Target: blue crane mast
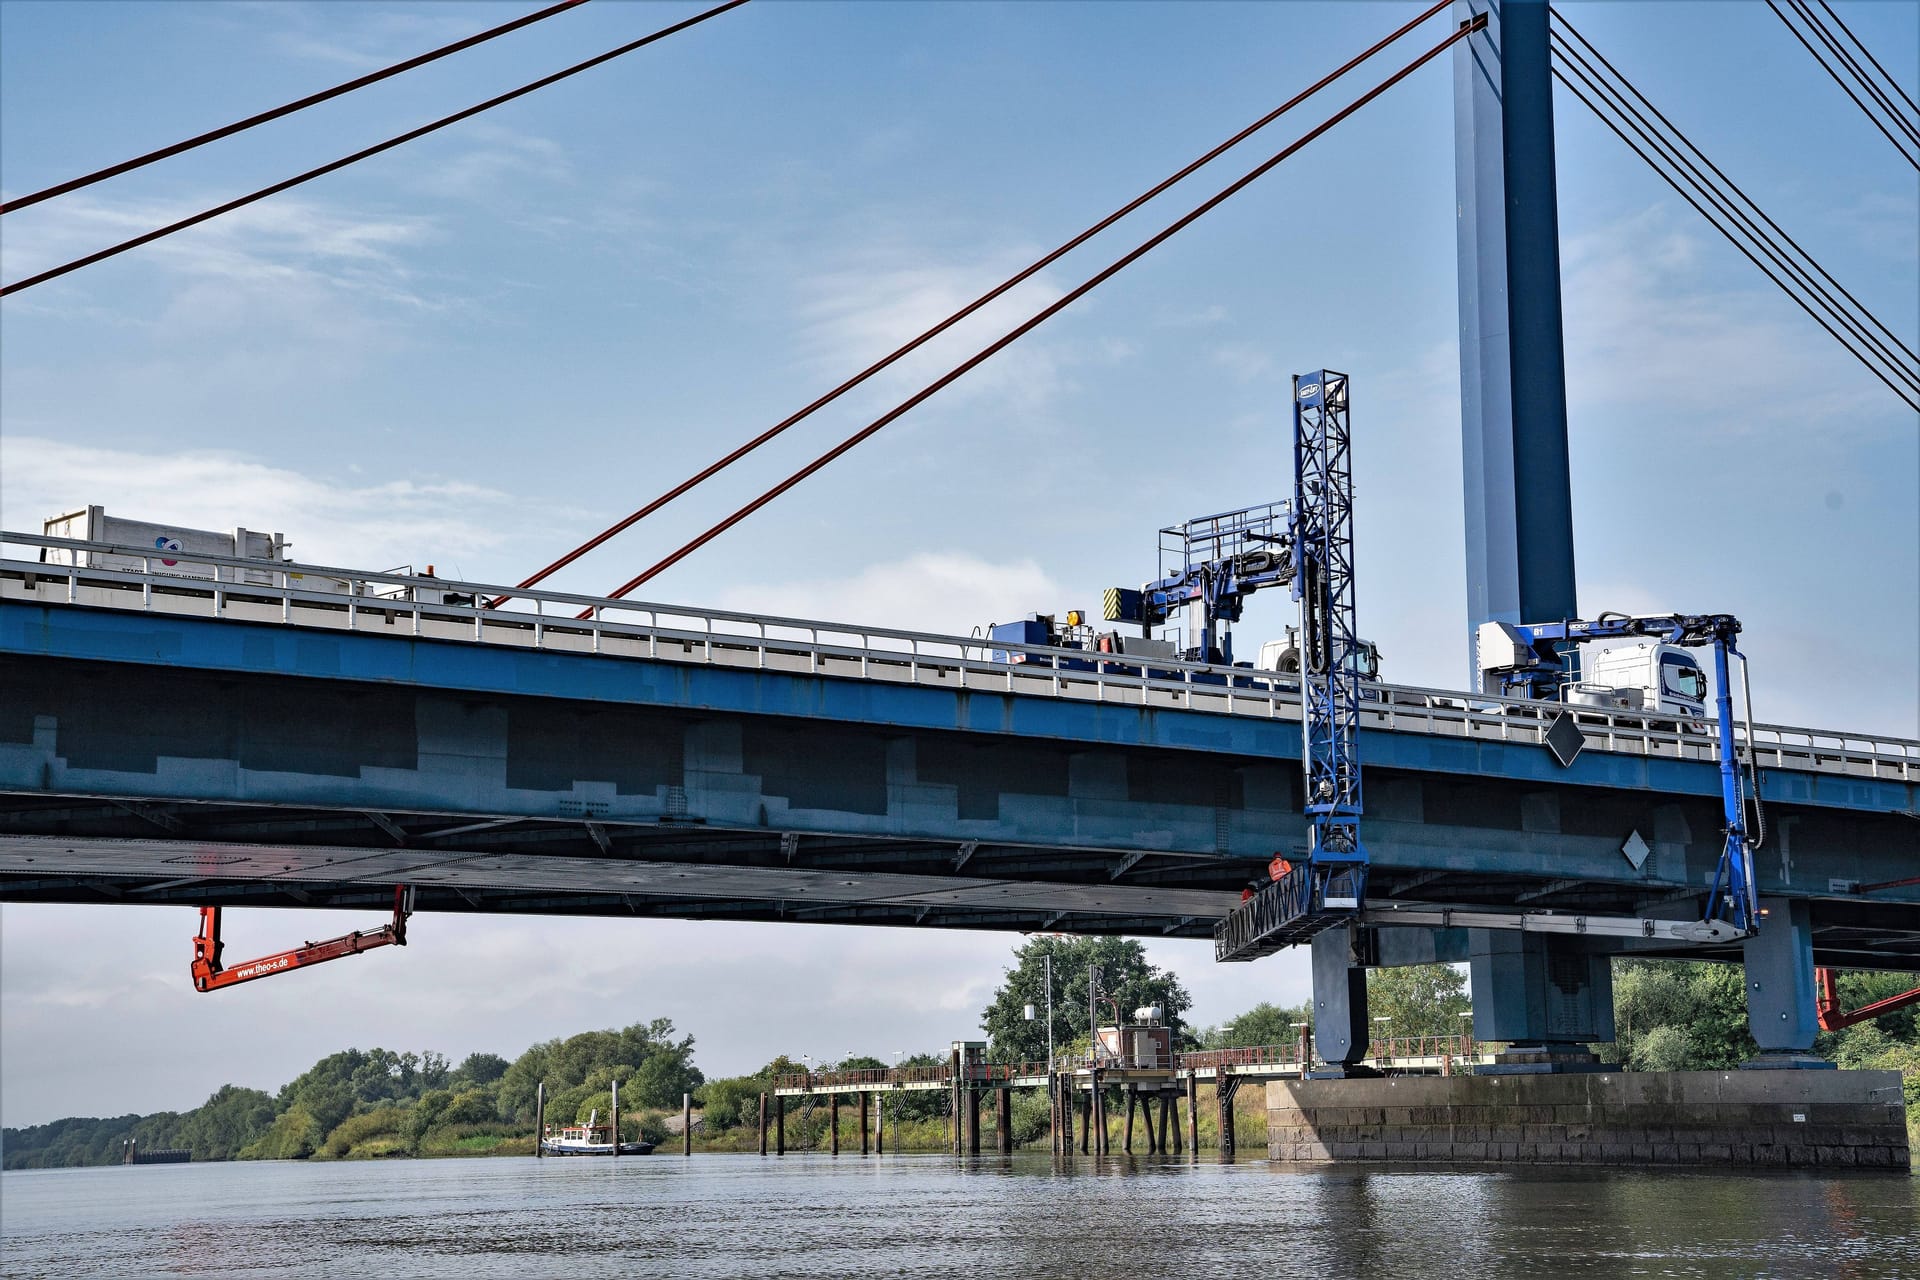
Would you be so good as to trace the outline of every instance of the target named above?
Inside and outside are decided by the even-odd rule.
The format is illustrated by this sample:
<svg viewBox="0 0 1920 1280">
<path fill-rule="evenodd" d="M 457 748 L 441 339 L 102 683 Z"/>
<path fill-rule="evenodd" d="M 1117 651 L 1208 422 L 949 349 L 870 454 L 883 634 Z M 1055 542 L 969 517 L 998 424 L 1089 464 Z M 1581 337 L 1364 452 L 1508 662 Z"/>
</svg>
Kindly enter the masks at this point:
<svg viewBox="0 0 1920 1280">
<path fill-rule="evenodd" d="M 1322 369 L 1293 378 L 1294 489 L 1287 539 L 1293 558 L 1292 593 L 1299 606 L 1300 675 L 1302 684 L 1304 809 L 1309 829 L 1307 857 L 1241 905 L 1215 928 L 1217 960 L 1247 961 L 1305 941 L 1325 929 L 1357 916 L 1363 906 L 1368 858 L 1359 830 L 1363 807 L 1357 723 L 1367 651 L 1356 635 L 1349 383 L 1345 374 Z"/>
</svg>

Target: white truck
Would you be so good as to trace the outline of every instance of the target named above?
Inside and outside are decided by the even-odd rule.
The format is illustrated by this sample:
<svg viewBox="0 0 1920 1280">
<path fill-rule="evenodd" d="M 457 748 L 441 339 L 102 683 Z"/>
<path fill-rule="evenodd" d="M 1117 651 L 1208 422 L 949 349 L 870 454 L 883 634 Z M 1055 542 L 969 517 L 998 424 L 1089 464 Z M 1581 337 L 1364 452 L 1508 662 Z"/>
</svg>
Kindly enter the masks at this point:
<svg viewBox="0 0 1920 1280">
<path fill-rule="evenodd" d="M 1559 683 L 1559 700 L 1571 705 L 1644 712 L 1696 720 L 1705 718 L 1709 681 L 1692 649 L 1664 641 L 1636 640 L 1607 644 L 1594 640 L 1560 642 L 1577 654 L 1577 671 Z M 1509 673 L 1537 662 L 1532 648 L 1514 627 L 1500 621 L 1483 622 L 1476 632 L 1476 663 L 1483 693 L 1511 695 Z"/>
</svg>

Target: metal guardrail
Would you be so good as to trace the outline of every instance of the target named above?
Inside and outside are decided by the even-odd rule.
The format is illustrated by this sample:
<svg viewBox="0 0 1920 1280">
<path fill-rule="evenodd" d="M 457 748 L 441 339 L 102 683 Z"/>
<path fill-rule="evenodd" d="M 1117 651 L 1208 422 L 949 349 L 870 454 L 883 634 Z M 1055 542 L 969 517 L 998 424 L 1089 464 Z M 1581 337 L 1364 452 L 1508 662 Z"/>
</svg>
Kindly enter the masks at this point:
<svg viewBox="0 0 1920 1280">
<path fill-rule="evenodd" d="M 1276 673 L 917 632 L 430 578 L 399 570 L 374 572 L 0 532 L 0 543 L 126 563 L 112 566 L 0 557 L 0 598 L 251 621 L 578 653 L 823 675 L 1297 721 L 1301 715 L 1298 680 Z M 1715 726 L 1654 715 L 1387 684 L 1365 684 L 1360 728 L 1500 742 L 1539 743 L 1560 713 L 1573 714 L 1589 750 L 1667 759 L 1715 761 Z M 1920 780 L 1920 740 L 1757 724 L 1751 745 L 1759 767 L 1908 782 Z M 230 573 L 232 581 L 168 571 L 167 558 Z M 485 600 L 509 594 L 513 607 L 486 609 Z M 995 652 L 1020 655 L 1018 663 L 994 660 Z"/>
</svg>

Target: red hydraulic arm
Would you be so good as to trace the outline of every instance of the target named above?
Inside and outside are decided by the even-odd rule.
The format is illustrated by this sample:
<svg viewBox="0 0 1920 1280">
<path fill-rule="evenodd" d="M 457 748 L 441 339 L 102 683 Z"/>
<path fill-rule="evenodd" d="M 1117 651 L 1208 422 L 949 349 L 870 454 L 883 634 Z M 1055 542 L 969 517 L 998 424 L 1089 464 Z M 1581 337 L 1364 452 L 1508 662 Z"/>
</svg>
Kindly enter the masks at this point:
<svg viewBox="0 0 1920 1280">
<path fill-rule="evenodd" d="M 1831 1032 L 1861 1023 L 1920 1002 L 1920 986 L 1851 1011 L 1841 1010 L 1834 969 L 1820 967 L 1816 972 L 1817 1001 L 1816 1008 L 1818 1025 L 1823 1030 Z"/>
<path fill-rule="evenodd" d="M 304 945 L 229 968 L 223 966 L 221 956 L 220 924 L 222 907 L 201 907 L 201 929 L 195 940 L 191 973 L 196 990 L 203 993 L 389 945 L 406 945 L 405 922 L 411 910 L 411 892 L 404 886 L 395 886 L 392 922 L 380 928 L 355 932 L 333 939 Z"/>
</svg>

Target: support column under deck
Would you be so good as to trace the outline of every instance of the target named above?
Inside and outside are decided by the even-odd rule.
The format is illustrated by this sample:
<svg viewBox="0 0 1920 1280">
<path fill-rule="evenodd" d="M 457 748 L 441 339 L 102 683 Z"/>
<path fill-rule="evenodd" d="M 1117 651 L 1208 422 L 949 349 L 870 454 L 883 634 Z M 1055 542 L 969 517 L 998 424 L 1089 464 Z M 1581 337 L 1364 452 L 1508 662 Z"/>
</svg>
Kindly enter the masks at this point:
<svg viewBox="0 0 1920 1280">
<path fill-rule="evenodd" d="M 1583 950 L 1578 938 L 1497 930 L 1470 930 L 1469 942 L 1474 1035 L 1479 1042 L 1506 1042 L 1508 1047 L 1493 1064 L 1475 1068 L 1478 1074 L 1528 1074 L 1596 1070 L 1602 1065 L 1587 1045 L 1615 1039 L 1610 955 Z"/>
<path fill-rule="evenodd" d="M 839 1113 L 839 1095 L 835 1093 L 829 1095 L 830 1154 L 837 1156 L 840 1152 Z"/>
<path fill-rule="evenodd" d="M 1835 1065 L 1810 1053 L 1818 1030 L 1810 909 L 1806 900 L 1762 899 L 1759 904 L 1762 922 L 1759 932 L 1743 942 L 1743 958 L 1750 1029 L 1761 1055 L 1744 1066 L 1753 1069 L 1782 1068 L 1830 1068 Z"/>
<path fill-rule="evenodd" d="M 863 1156 L 869 1154 L 870 1132 L 870 1104 L 872 1095 L 866 1092 L 858 1094 L 859 1127 L 861 1138 L 861 1152 Z"/>
<path fill-rule="evenodd" d="M 1313 1031 L 1319 1055 L 1326 1067 L 1314 1075 L 1339 1077 L 1367 1070 L 1358 1065 L 1367 1053 L 1369 1028 L 1365 969 L 1356 962 L 1356 930 L 1350 925 L 1324 930 L 1311 940 L 1313 987 Z"/>
</svg>

